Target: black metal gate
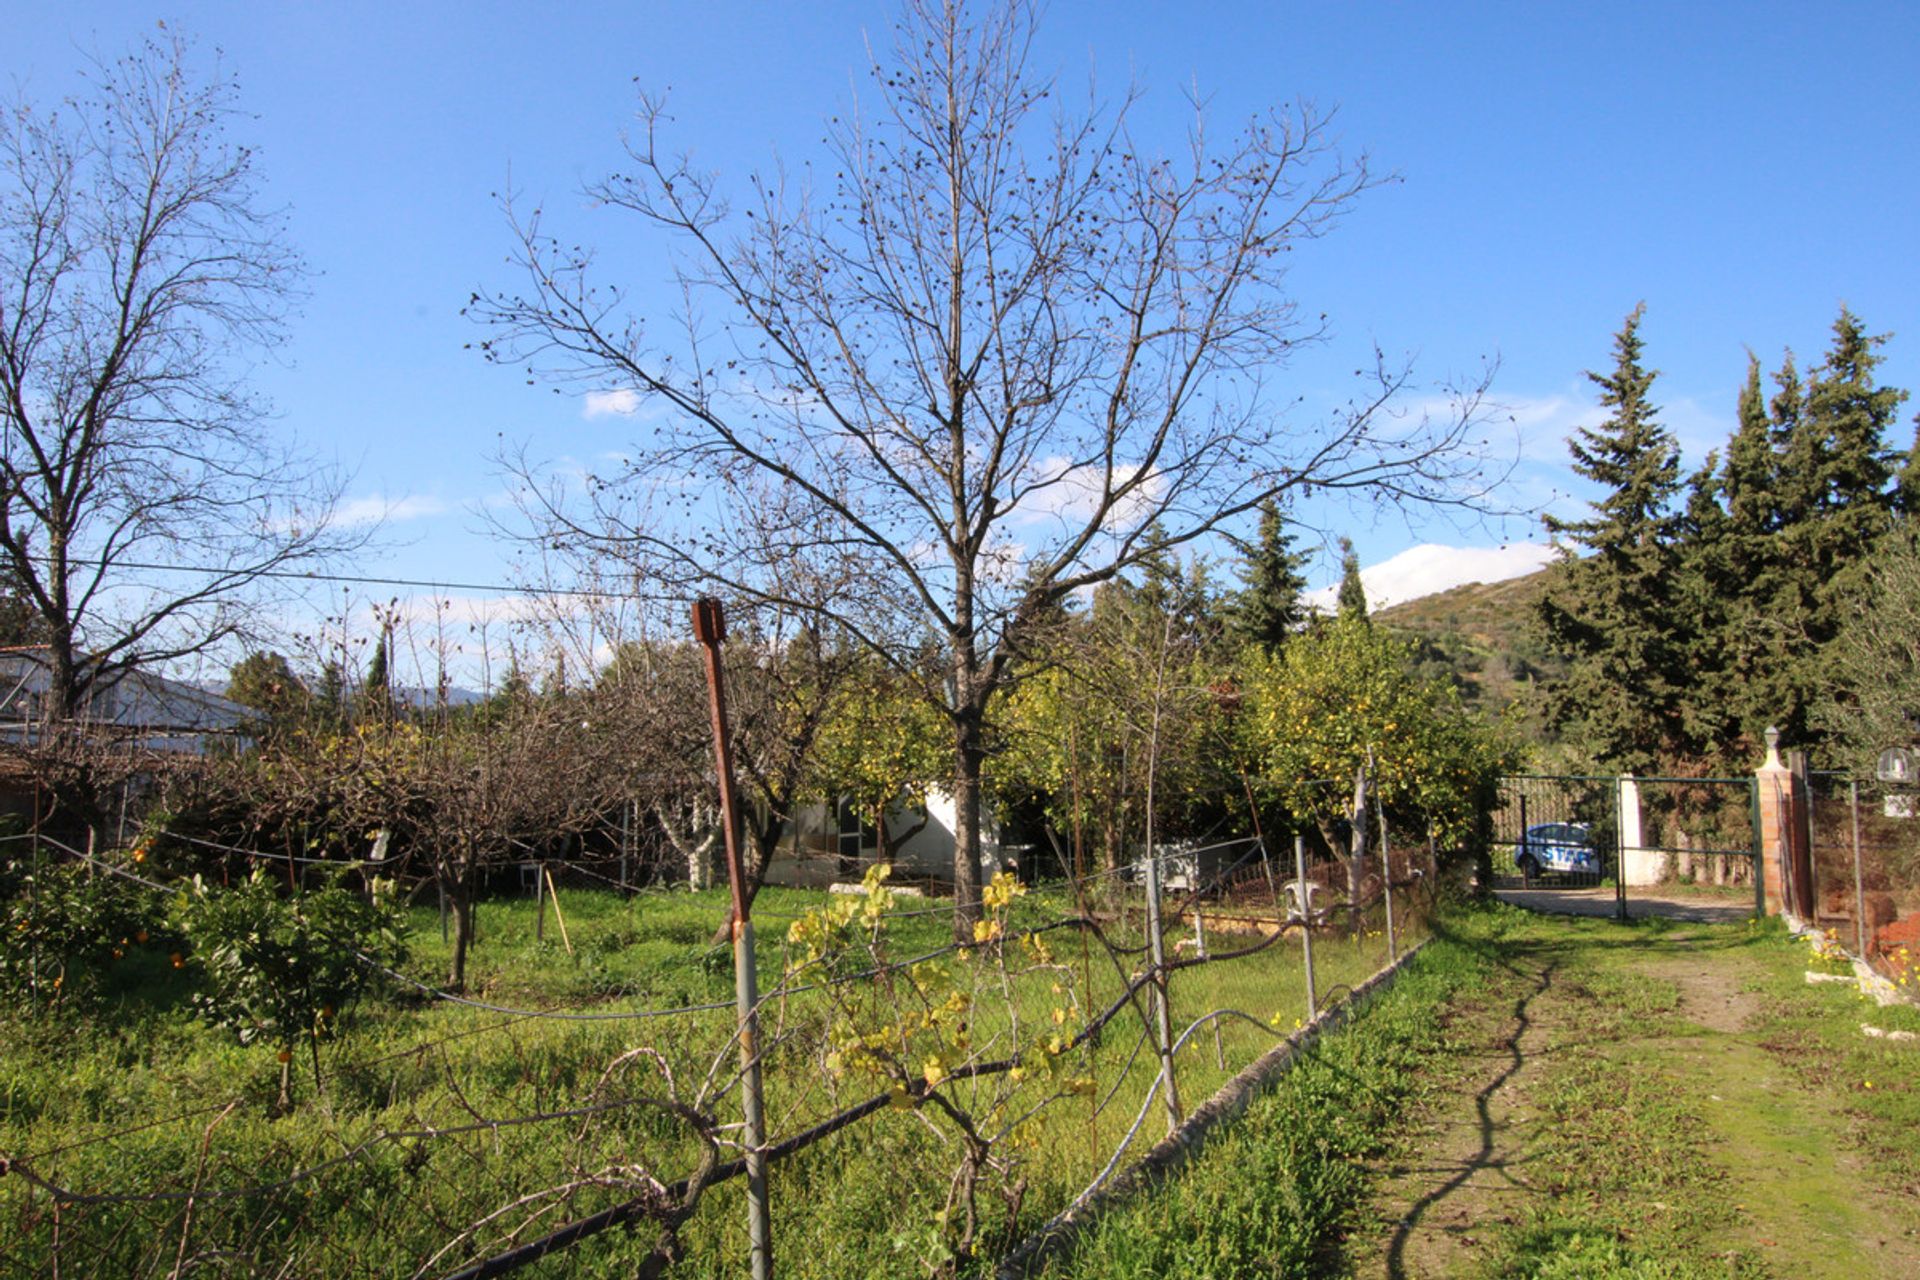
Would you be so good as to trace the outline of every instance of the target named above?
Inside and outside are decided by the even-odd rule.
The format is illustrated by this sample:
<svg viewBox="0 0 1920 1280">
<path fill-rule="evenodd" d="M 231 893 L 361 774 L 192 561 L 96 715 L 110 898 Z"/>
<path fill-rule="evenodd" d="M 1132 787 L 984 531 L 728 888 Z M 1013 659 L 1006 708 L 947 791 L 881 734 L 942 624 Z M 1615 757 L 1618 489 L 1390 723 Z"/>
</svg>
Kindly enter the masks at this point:
<svg viewBox="0 0 1920 1280">
<path fill-rule="evenodd" d="M 1552 887 L 1584 890 L 1613 888 L 1617 914 L 1624 918 L 1632 896 L 1678 898 L 1705 906 L 1720 902 L 1764 912 L 1756 783 L 1750 778 L 1625 777 L 1572 775 L 1521 775 L 1502 779 L 1500 801 L 1492 816 L 1493 857 L 1497 888 Z"/>
<path fill-rule="evenodd" d="M 1566 775 L 1522 775 L 1502 779 L 1501 802 L 1493 814 L 1494 871 L 1504 883 L 1531 886 L 1539 882 L 1591 889 L 1613 879 L 1618 858 L 1616 778 Z"/>
</svg>

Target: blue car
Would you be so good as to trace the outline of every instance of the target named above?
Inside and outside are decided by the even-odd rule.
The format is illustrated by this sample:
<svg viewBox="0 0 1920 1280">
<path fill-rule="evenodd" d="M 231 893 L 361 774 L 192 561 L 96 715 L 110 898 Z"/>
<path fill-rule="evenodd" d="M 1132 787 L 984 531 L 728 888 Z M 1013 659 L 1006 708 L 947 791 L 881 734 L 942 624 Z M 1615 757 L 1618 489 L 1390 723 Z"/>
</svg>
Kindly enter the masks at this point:
<svg viewBox="0 0 1920 1280">
<path fill-rule="evenodd" d="M 1525 878 L 1530 881 L 1543 874 L 1577 874 L 1598 875 L 1601 871 L 1599 856 L 1593 844 L 1590 827 L 1584 823 L 1545 823 L 1527 827 L 1514 850 L 1515 864 Z"/>
</svg>

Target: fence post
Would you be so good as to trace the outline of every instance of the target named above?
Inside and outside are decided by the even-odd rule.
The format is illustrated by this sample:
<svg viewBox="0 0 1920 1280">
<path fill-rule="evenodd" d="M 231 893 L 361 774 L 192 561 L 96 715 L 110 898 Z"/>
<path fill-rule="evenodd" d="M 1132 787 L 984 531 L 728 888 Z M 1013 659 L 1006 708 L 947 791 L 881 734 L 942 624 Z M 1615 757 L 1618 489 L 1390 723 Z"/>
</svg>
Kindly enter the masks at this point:
<svg viewBox="0 0 1920 1280">
<path fill-rule="evenodd" d="M 1861 855 L 1860 816 L 1857 779 L 1850 782 L 1850 807 L 1851 813 L 1853 870 L 1856 895 L 1856 914 L 1857 956 L 1863 961 L 1868 958 L 1865 929 L 1864 894 Z"/>
<path fill-rule="evenodd" d="M 1147 924 L 1150 955 L 1153 968 L 1152 983 L 1155 1027 L 1165 1101 L 1169 1119 L 1169 1132 L 1176 1130 L 1182 1119 L 1173 1057 L 1167 973 L 1165 969 L 1161 921 L 1161 889 L 1160 858 L 1150 845 L 1147 851 Z"/>
<path fill-rule="evenodd" d="M 1525 841 L 1529 823 L 1528 812 L 1528 796 L 1524 780 L 1520 780 L 1518 788 L 1519 796 L 1519 834 L 1521 840 Z M 1533 877 L 1527 874 L 1524 868 L 1517 867 L 1522 876 L 1523 888 L 1531 888 Z"/>
<path fill-rule="evenodd" d="M 1193 899 L 1196 958 L 1203 961 L 1207 960 L 1208 956 L 1202 909 L 1197 897 Z M 1219 1018 L 1213 1021 L 1213 1037 L 1215 1041 L 1217 1066 L 1223 1071 L 1225 1066 L 1223 1037 Z"/>
<path fill-rule="evenodd" d="M 622 805 L 621 818 L 619 875 L 619 889 L 624 897 L 628 892 L 629 866 L 632 809 L 635 802 L 630 799 Z"/>
<path fill-rule="evenodd" d="M 1624 859 L 1624 812 L 1623 797 L 1616 781 L 1613 793 L 1615 811 L 1613 824 L 1615 841 L 1614 858 L 1614 874 L 1616 885 L 1616 918 L 1624 923 L 1630 918 L 1627 905 Z"/>
<path fill-rule="evenodd" d="M 1311 897 L 1305 873 L 1304 850 L 1304 836 L 1295 834 L 1296 885 L 1301 921 L 1308 1014 L 1308 1022 L 1317 1015 L 1318 1009 L 1311 935 L 1312 918 Z"/>
<path fill-rule="evenodd" d="M 754 936 L 745 891 L 730 739 L 728 734 L 719 645 L 725 640 L 724 620 L 719 600 L 703 598 L 695 603 L 693 618 L 695 636 L 705 653 L 724 837 L 731 892 L 739 1051 L 743 1070 L 742 1087 L 751 1269 L 754 1280 L 770 1280 L 772 1273 L 770 1214 L 766 1169 L 764 1107 L 757 1016 L 758 993 Z"/>
<path fill-rule="evenodd" d="M 1397 948 L 1392 889 L 1392 868 L 1388 826 L 1384 803 L 1380 801 L 1378 819 L 1386 926 L 1386 932 L 1390 962 L 1397 959 Z"/>
<path fill-rule="evenodd" d="M 545 884 L 545 863 L 537 863 L 535 867 L 536 909 L 536 941 L 544 942 Z"/>
</svg>

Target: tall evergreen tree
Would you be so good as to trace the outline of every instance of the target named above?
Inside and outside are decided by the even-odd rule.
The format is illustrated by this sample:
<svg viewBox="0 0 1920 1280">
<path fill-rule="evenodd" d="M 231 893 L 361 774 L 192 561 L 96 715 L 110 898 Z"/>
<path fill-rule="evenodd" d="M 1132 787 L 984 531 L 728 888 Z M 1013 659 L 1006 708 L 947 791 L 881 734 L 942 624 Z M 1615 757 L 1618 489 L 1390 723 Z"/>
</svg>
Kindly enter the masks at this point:
<svg viewBox="0 0 1920 1280">
<path fill-rule="evenodd" d="M 1595 428 L 1581 427 L 1569 444 L 1576 472 L 1604 489 L 1587 520 L 1546 520 L 1550 533 L 1592 553 L 1583 557 L 1563 550 L 1540 610 L 1547 641 L 1568 660 L 1568 673 L 1548 696 L 1552 721 L 1573 729 L 1595 759 L 1615 768 L 1641 773 L 1674 754 L 1684 740 L 1684 701 L 1690 676 L 1684 614 L 1677 606 L 1680 519 L 1673 509 L 1680 488 L 1678 447 L 1648 396 L 1657 373 L 1645 367 L 1639 329 L 1645 305 L 1633 310 L 1615 338 L 1615 367 L 1606 374 L 1588 372 L 1611 416 Z"/>
<path fill-rule="evenodd" d="M 393 643 L 393 629 L 390 621 L 383 625 L 367 670 L 361 694 L 362 715 L 367 718 L 384 719 L 391 717 L 395 708 L 391 675 L 391 651 Z"/>
<path fill-rule="evenodd" d="M 1686 500 L 1679 521 L 1677 605 L 1693 622 L 1685 638 L 1693 677 L 1681 705 L 1681 723 L 1688 750 L 1695 755 L 1737 735 L 1738 722 L 1731 695 L 1738 665 L 1728 647 L 1741 608 L 1733 564 L 1737 554 L 1733 521 L 1726 508 L 1727 480 L 1718 453 L 1710 453 L 1705 462 L 1685 483 Z"/>
<path fill-rule="evenodd" d="M 1760 361 L 1752 355 L 1736 408 L 1737 424 L 1719 480 L 1725 514 L 1718 553 L 1697 550 L 1689 559 L 1713 564 L 1712 601 L 1703 620 L 1703 642 L 1697 657 L 1704 675 L 1696 702 L 1716 721 L 1703 746 L 1719 771 L 1730 772 L 1752 765 L 1765 728 L 1776 722 L 1787 685 L 1785 670 L 1790 628 L 1782 625 L 1780 602 L 1791 590 L 1791 566 L 1780 533 L 1790 495 L 1784 493 L 1784 451 L 1799 410 L 1798 378 L 1789 352 L 1777 377 L 1781 393 L 1770 407 L 1764 392 Z"/>
<path fill-rule="evenodd" d="M 326 729 L 337 729 L 345 720 L 347 704 L 346 681 L 341 665 L 338 661 L 330 660 L 323 665 L 319 687 L 315 699 L 314 711 L 317 721 Z"/>
<path fill-rule="evenodd" d="M 1342 556 L 1342 575 L 1337 598 L 1337 612 L 1340 617 L 1355 617 L 1363 621 L 1368 620 L 1368 604 L 1362 579 L 1359 558 L 1350 538 L 1342 537 L 1340 541 Z"/>
<path fill-rule="evenodd" d="M 1295 540 L 1277 503 L 1270 501 L 1262 504 L 1256 542 L 1247 548 L 1238 572 L 1243 586 L 1233 602 L 1229 620 L 1233 633 L 1244 643 L 1256 645 L 1270 656 L 1277 656 L 1304 619 L 1306 611 L 1300 600 L 1307 584 L 1301 572 L 1306 556 L 1293 550 Z"/>
<path fill-rule="evenodd" d="M 1869 335 L 1857 317 L 1843 307 L 1833 327 L 1833 344 L 1824 360 L 1810 371 L 1802 391 L 1790 364 L 1782 372 L 1774 405 L 1775 431 L 1784 443 L 1777 545 L 1779 586 L 1763 602 L 1776 629 L 1778 676 L 1769 691 L 1775 702 L 1769 718 L 1791 742 L 1813 748 L 1820 746 L 1809 713 L 1826 684 L 1825 652 L 1844 624 L 1848 599 L 1859 591 L 1871 552 L 1894 525 L 1896 456 L 1887 441 L 1907 392 L 1874 383 L 1884 337 Z"/>
</svg>

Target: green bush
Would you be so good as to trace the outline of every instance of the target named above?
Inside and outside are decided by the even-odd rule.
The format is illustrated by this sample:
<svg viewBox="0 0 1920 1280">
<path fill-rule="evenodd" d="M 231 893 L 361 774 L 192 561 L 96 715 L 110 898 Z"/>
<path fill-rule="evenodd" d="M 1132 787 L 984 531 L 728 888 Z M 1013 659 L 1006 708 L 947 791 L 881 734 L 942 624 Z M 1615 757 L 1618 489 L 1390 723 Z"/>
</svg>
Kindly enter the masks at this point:
<svg viewBox="0 0 1920 1280">
<path fill-rule="evenodd" d="M 208 890 L 198 881 L 181 902 L 180 915 L 206 988 L 193 998 L 207 1021 L 234 1031 L 242 1044 L 277 1044 L 283 1065 L 302 1042 L 313 1048 L 317 1067 L 317 1042 L 332 1035 L 344 1011 L 380 978 L 380 966 L 394 967 L 406 958 L 403 916 L 384 881 L 376 881 L 370 900 L 336 883 L 296 895 L 285 894 L 265 873 L 257 871 L 247 880 L 227 890 Z"/>
<path fill-rule="evenodd" d="M 17 863 L 7 866 L 5 879 L 9 892 L 0 929 L 0 989 L 10 1001 L 41 1009 L 63 1003 L 85 1003 L 100 996 L 112 971 L 139 948 L 171 949 L 178 944 L 165 927 L 163 898 L 153 889 L 83 866 L 65 864 L 30 870 Z"/>
</svg>

